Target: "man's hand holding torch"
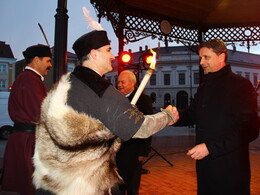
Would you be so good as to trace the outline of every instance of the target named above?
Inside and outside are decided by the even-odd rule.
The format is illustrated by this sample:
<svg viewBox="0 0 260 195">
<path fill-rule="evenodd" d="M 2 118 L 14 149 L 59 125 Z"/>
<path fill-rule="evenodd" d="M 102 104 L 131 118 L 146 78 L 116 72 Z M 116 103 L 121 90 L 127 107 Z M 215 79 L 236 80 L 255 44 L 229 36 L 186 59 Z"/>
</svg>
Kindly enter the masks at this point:
<svg viewBox="0 0 260 195">
<path fill-rule="evenodd" d="M 135 105 L 144 89 L 146 85 L 154 71 L 156 62 L 156 52 L 151 49 L 150 50 L 153 55 L 152 60 L 150 66 L 145 75 L 131 102 L 132 105 Z M 170 105 L 168 105 L 165 109 L 161 109 L 161 111 L 166 113 L 168 117 L 168 121 L 169 121 L 168 125 L 172 125 L 173 124 L 179 120 L 179 114 L 176 108 Z"/>
</svg>

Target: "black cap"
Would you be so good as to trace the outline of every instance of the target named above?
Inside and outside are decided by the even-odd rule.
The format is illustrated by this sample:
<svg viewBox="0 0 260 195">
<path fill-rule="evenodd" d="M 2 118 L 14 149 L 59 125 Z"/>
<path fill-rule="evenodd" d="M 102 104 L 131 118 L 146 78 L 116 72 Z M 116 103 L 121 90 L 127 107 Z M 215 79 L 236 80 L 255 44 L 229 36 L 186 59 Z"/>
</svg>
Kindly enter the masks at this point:
<svg viewBox="0 0 260 195">
<path fill-rule="evenodd" d="M 107 32 L 105 31 L 99 31 L 95 30 L 85 34 L 76 40 L 72 47 L 76 54 L 79 60 L 81 60 L 82 57 L 88 54 L 89 54 L 92 49 L 97 49 L 106 45 L 110 45 L 110 42 L 107 36 Z"/>
<path fill-rule="evenodd" d="M 38 45 L 34 45 L 27 48 L 23 53 L 25 60 L 27 61 L 35 57 L 35 56 L 42 57 L 48 57 L 52 58 L 52 54 L 50 49 L 49 46 L 44 45 L 40 45 L 40 44 Z"/>
</svg>

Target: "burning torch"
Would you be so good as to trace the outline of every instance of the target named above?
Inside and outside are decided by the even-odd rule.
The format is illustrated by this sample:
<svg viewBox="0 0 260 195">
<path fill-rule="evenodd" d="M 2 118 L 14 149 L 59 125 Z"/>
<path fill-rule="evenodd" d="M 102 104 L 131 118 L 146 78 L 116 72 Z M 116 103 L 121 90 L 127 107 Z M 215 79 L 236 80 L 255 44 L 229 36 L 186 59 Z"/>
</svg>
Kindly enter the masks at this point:
<svg viewBox="0 0 260 195">
<path fill-rule="evenodd" d="M 150 66 L 145 75 L 133 98 L 131 102 L 132 105 L 135 105 L 144 89 L 148 82 L 150 78 L 154 71 L 156 62 L 156 52 L 151 49 L 150 48 L 150 52 L 153 54 Z"/>
</svg>

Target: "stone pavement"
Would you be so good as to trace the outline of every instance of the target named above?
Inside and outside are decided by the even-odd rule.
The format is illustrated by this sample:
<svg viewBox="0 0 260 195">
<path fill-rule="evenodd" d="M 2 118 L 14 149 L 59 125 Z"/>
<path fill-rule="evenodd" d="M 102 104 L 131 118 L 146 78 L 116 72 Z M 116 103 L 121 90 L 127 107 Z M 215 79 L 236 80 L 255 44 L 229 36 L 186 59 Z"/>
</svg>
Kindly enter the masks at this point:
<svg viewBox="0 0 260 195">
<path fill-rule="evenodd" d="M 144 168 L 148 169 L 151 173 L 143 175 L 142 174 L 141 185 L 139 192 L 140 195 L 196 195 L 197 186 L 196 182 L 195 161 L 186 155 L 186 152 L 194 145 L 194 141 L 195 137 L 192 133 L 184 135 L 181 133 L 181 129 L 175 129 L 178 135 L 172 136 L 161 136 L 159 135 L 153 136 L 152 147 L 166 158 L 174 166 L 170 166 L 164 159 L 157 155 L 154 156 L 144 164 Z M 251 175 L 251 195 L 260 195 L 260 136 L 258 139 L 250 144 Z M 169 128 L 164 134 L 168 135 L 166 132 L 174 130 L 174 129 Z M 151 152 L 150 156 L 155 153 Z M 186 132 L 190 132 L 187 129 Z"/>
<path fill-rule="evenodd" d="M 166 127 L 165 129 L 153 136 L 152 147 L 166 158 L 174 166 L 170 166 L 164 159 L 157 155 L 157 154 L 145 163 L 144 168 L 148 169 L 150 173 L 142 176 L 141 185 L 139 192 L 139 195 L 196 195 L 197 188 L 196 184 L 195 161 L 186 155 L 186 152 L 194 145 L 195 139 L 195 133 L 194 128 L 180 127 Z M 251 195 L 260 195 L 260 136 L 258 139 L 252 143 L 250 145 L 251 173 Z M 1 140 L 0 147 L 0 159 L 2 156 L 6 141 Z M 152 151 L 150 155 L 155 154 Z M 1 159 L 0 164 L 1 166 Z"/>
</svg>

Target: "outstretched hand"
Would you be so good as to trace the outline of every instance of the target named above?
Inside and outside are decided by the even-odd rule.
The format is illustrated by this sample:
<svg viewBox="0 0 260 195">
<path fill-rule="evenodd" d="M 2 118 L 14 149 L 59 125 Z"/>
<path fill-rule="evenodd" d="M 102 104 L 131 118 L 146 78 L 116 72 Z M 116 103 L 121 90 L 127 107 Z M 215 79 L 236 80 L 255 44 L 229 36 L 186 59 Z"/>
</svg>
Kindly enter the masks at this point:
<svg viewBox="0 0 260 195">
<path fill-rule="evenodd" d="M 177 108 L 171 105 L 169 105 L 164 109 L 166 113 L 167 112 L 171 117 L 172 119 L 172 121 L 168 123 L 168 125 L 172 125 L 178 121 L 179 119 L 179 114 Z"/>
</svg>

